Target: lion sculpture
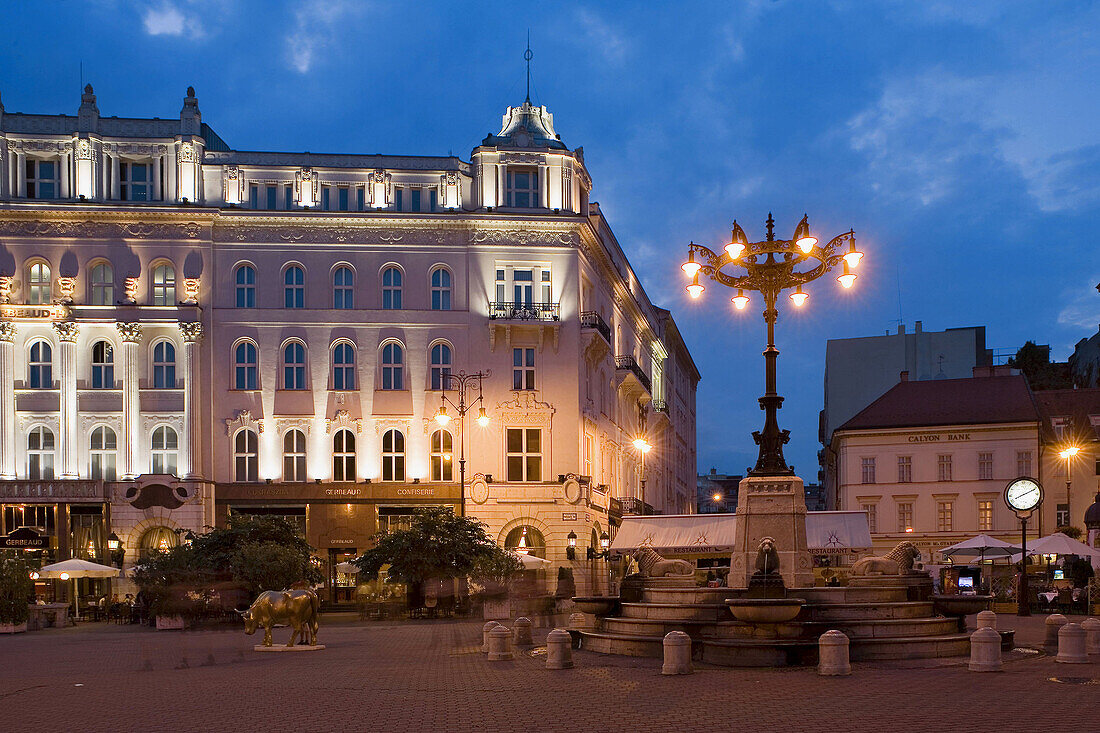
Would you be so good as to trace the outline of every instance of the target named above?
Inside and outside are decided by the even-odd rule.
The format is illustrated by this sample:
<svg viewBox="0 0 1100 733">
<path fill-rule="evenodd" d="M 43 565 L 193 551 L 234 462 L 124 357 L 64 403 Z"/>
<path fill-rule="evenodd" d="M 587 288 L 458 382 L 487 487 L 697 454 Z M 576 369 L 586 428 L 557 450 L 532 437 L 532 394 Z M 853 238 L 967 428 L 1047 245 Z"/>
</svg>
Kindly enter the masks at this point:
<svg viewBox="0 0 1100 733">
<path fill-rule="evenodd" d="M 758 546 L 758 551 L 755 563 L 755 568 L 758 573 L 766 575 L 775 574 L 780 572 L 780 561 L 778 552 L 775 546 L 775 540 L 771 537 L 763 537 Z"/>
<path fill-rule="evenodd" d="M 641 547 L 632 556 L 638 564 L 641 574 L 646 577 L 689 576 L 694 575 L 694 567 L 689 561 L 674 559 L 665 559 L 650 547 Z"/>
<path fill-rule="evenodd" d="M 910 573 L 913 569 L 915 560 L 921 557 L 920 552 L 914 544 L 908 541 L 903 541 L 884 556 L 871 556 L 860 559 L 852 567 L 851 575 L 900 575 Z"/>
</svg>

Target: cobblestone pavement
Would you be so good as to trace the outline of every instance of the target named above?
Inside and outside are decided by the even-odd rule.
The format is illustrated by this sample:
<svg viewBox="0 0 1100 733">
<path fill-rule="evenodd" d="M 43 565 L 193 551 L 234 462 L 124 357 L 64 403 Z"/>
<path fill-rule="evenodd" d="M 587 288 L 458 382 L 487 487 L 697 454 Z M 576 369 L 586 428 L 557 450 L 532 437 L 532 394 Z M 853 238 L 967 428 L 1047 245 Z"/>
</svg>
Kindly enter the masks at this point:
<svg viewBox="0 0 1100 733">
<path fill-rule="evenodd" d="M 820 678 L 810 669 L 732 669 L 697 666 L 693 676 L 662 677 L 659 661 L 574 652 L 574 670 L 546 671 L 541 648 L 520 654 L 514 662 L 489 663 L 479 651 L 481 622 L 430 622 L 323 625 L 319 640 L 329 648 L 314 653 L 256 654 L 251 647 L 261 636 L 247 637 L 240 631 L 159 632 L 143 628 L 100 624 L 0 637 L 0 729 L 10 731 L 294 730 L 437 731 L 690 731 L 694 730 L 889 731 L 1100 730 L 1100 660 L 1086 665 L 1058 665 L 1048 655 L 1014 653 L 1002 673 L 968 673 L 964 660 L 854 665 L 851 678 Z M 1040 642 L 1043 618 L 1001 617 L 1000 628 L 1016 628 L 1023 644 Z M 289 630 L 279 629 L 274 638 L 285 642 Z M 539 629 L 535 641 L 544 640 L 547 629 Z"/>
</svg>

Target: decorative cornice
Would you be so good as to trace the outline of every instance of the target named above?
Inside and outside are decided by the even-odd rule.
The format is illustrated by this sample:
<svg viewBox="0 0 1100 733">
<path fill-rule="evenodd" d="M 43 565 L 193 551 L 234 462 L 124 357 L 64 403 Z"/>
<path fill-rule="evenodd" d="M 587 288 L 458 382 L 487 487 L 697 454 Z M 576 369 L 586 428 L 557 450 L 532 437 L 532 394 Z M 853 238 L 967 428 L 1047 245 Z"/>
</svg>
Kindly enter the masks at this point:
<svg viewBox="0 0 1100 733">
<path fill-rule="evenodd" d="M 199 322 L 180 322 L 177 325 L 185 342 L 196 342 L 202 339 L 203 335 L 203 325 Z"/>
<path fill-rule="evenodd" d="M 142 326 L 137 323 L 124 323 L 120 322 L 115 324 L 117 330 L 121 338 L 126 342 L 136 343 L 141 341 L 143 335 Z"/>
<path fill-rule="evenodd" d="M 198 239 L 202 233 L 203 228 L 200 224 L 193 222 L 181 223 L 152 223 L 97 221 L 93 220 L 77 221 L 64 221 L 44 219 L 16 220 L 0 220 L 0 236 L 11 236 L 59 237 L 85 239 L 123 239 L 127 238 L 150 239 Z"/>
<path fill-rule="evenodd" d="M 552 417 L 556 410 L 551 404 L 538 400 L 535 391 L 517 391 L 513 393 L 512 399 L 499 403 L 496 407 L 501 423 L 507 425 L 537 425 L 549 427 Z"/>
<path fill-rule="evenodd" d="M 326 419 L 325 422 L 326 433 L 330 434 L 342 428 L 353 429 L 356 434 L 362 434 L 362 419 L 352 419 L 347 410 L 338 410 L 333 418 Z"/>
<path fill-rule="evenodd" d="M 62 342 L 74 342 L 78 339 L 79 327 L 77 323 L 70 321 L 62 321 L 60 322 L 53 322 L 52 325 L 58 336 Z"/>
</svg>

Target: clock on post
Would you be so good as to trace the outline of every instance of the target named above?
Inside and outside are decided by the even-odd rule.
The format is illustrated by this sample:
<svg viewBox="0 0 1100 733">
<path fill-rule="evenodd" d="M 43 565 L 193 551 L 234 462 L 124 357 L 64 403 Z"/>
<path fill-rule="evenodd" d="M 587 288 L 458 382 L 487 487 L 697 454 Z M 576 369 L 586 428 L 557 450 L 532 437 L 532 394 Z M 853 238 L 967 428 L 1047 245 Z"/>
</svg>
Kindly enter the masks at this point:
<svg viewBox="0 0 1100 733">
<path fill-rule="evenodd" d="M 1021 522 L 1022 553 L 1021 558 L 1021 568 L 1017 590 L 1017 616 L 1029 616 L 1030 612 L 1026 558 L 1027 558 L 1026 531 L 1027 521 L 1043 500 L 1043 492 L 1041 484 L 1037 479 L 1021 476 L 1009 482 L 1004 491 L 1004 499 L 1007 506 L 1012 509 Z"/>
</svg>

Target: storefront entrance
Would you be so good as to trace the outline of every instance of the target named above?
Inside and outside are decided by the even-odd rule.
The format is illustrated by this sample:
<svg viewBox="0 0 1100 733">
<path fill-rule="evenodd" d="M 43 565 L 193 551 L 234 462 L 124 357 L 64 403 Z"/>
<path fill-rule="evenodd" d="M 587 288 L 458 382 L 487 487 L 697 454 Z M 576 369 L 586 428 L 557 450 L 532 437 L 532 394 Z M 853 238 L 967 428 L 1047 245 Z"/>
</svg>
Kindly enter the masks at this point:
<svg viewBox="0 0 1100 733">
<path fill-rule="evenodd" d="M 344 563 L 351 563 L 358 555 L 355 548 L 328 549 L 328 584 L 330 591 L 330 602 L 336 604 L 354 604 L 357 572 L 343 572 L 351 569 Z"/>
</svg>

